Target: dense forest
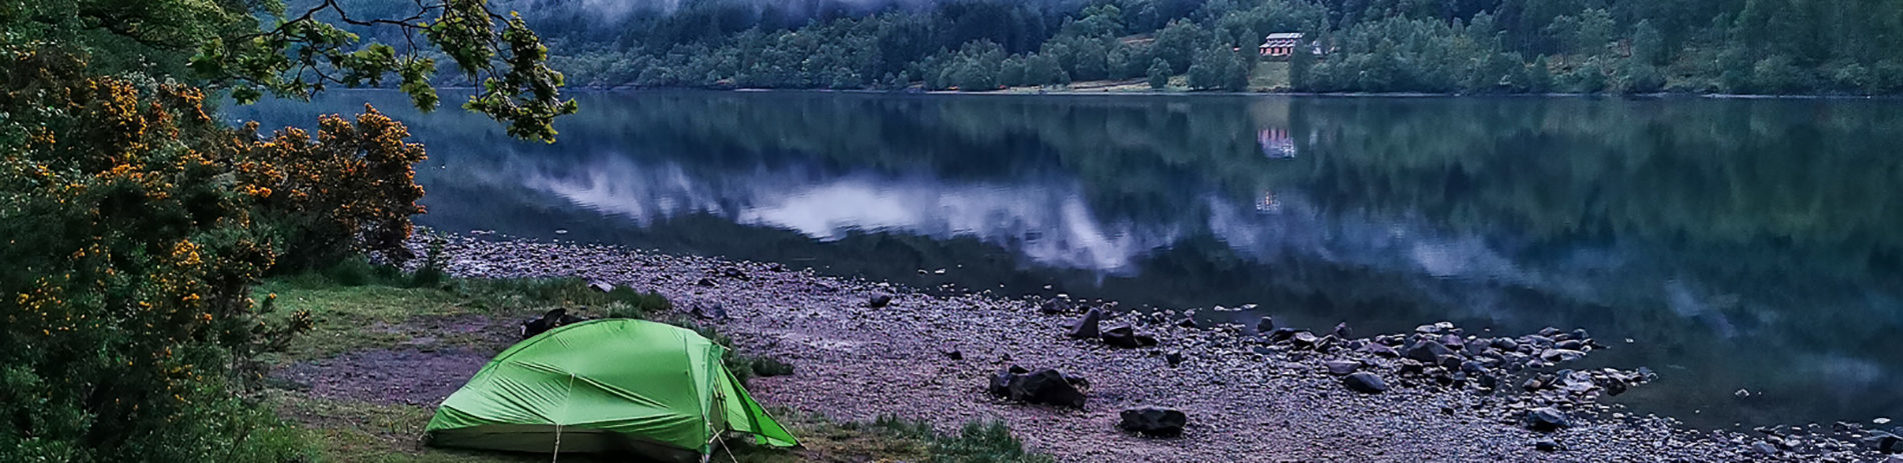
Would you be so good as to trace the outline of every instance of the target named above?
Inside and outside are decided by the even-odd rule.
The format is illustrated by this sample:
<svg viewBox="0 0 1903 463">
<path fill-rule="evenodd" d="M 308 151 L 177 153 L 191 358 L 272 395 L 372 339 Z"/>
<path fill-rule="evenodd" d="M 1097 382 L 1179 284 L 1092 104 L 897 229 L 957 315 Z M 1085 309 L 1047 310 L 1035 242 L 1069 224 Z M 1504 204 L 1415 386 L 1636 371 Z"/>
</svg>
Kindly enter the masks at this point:
<svg viewBox="0 0 1903 463">
<path fill-rule="evenodd" d="M 499 3 L 517 10 L 560 51 L 551 61 L 577 85 L 645 87 L 895 89 L 902 88 L 990 90 L 1005 86 L 1060 86 L 1082 81 L 1116 80 L 1159 88 L 1349 92 L 1543 93 L 1550 92 L 1821 94 L 1895 94 L 1903 86 L 1903 2 L 1888 0 L 1073 0 L 1027 1 L 985 0 L 904 1 L 812 0 L 797 2 L 710 0 L 635 3 L 517 0 Z M 1255 51 L 1267 33 L 1302 32 L 1314 43 L 1290 57 L 1274 59 L 1287 75 L 1269 86 L 1249 81 L 1264 59 Z"/>
</svg>

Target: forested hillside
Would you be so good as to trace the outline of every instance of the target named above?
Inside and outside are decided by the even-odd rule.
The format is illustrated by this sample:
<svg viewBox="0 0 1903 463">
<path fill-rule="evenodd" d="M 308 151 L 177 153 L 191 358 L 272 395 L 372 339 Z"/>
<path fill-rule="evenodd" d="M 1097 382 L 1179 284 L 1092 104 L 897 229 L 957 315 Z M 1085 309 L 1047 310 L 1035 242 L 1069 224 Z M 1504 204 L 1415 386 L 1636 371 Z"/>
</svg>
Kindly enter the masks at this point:
<svg viewBox="0 0 1903 463">
<path fill-rule="evenodd" d="M 655 2 L 569 2 L 519 0 L 500 3 L 519 10 L 558 47 L 554 61 L 573 85 L 666 87 L 901 88 L 988 90 L 1004 86 L 1062 85 L 1078 81 L 1126 79 L 1201 89 L 1244 90 L 1259 57 L 1255 49 L 1270 32 L 1303 32 L 1323 46 L 1325 57 L 1299 53 L 1287 60 L 1292 90 L 1336 92 L 1689 92 L 1785 94 L 1894 94 L 1903 86 L 1903 1 L 1887 0 L 967 0 L 920 1 L 812 0 L 796 2 L 741 0 L 682 0 Z"/>
</svg>

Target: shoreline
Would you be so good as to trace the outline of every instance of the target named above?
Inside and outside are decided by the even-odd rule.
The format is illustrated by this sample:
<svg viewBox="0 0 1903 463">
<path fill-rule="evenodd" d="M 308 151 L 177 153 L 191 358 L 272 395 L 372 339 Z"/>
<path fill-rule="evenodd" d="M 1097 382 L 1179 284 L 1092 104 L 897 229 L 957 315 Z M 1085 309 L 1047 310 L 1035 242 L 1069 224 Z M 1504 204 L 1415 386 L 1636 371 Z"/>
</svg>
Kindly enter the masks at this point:
<svg viewBox="0 0 1903 463">
<path fill-rule="evenodd" d="M 1374 344 L 1412 345 L 1423 333 L 1335 339 L 1341 348 L 1319 349 L 1266 340 L 1241 326 L 1184 327 L 1173 311 L 1157 317 L 1112 310 L 1104 326 L 1122 323 L 1161 340 L 1160 346 L 1126 349 L 1064 336 L 1067 325 L 1083 313 L 1081 306 L 1046 314 L 1044 301 L 979 294 L 936 294 L 855 278 L 836 278 L 774 264 L 654 253 L 613 246 L 448 234 L 448 271 L 462 277 L 577 277 L 663 293 L 681 310 L 732 332 L 740 349 L 785 359 L 795 366 L 795 375 L 760 379 L 752 391 L 764 402 L 861 422 L 892 414 L 924 417 L 943 428 L 974 419 L 1003 419 L 1033 448 L 1072 462 L 1116 457 L 1138 461 L 1209 461 L 1253 454 L 1274 461 L 1540 461 L 1557 458 L 1596 461 L 1727 461 L 1770 459 L 1886 462 L 1886 457 L 1857 440 L 1869 436 L 1860 425 L 1773 427 L 1767 432 L 1693 429 L 1670 417 L 1637 414 L 1593 400 L 1611 386 L 1600 379 L 1628 377 L 1636 371 L 1579 372 L 1581 380 L 1522 393 L 1523 380 L 1566 372 L 1566 359 L 1524 373 L 1499 361 L 1495 387 L 1482 390 L 1475 381 L 1449 387 L 1449 370 L 1379 353 Z M 984 394 L 987 376 L 1011 365 L 1055 369 L 1089 380 L 1088 401 L 1082 410 L 1010 403 Z M 1190 424 L 1180 439 L 1147 439 L 1116 431 L 1118 410 L 1145 406 L 1173 407 L 1188 412 Z M 1362 395 L 1343 387 L 1342 377 L 1327 370 L 1348 364 L 1385 379 L 1390 391 Z M 1528 430 L 1527 411 L 1546 406 L 1561 410 L 1573 425 L 1550 433 Z M 876 294 L 892 297 L 890 305 L 875 307 L 865 301 Z"/>
<path fill-rule="evenodd" d="M 1890 101 L 1903 100 L 1903 95 L 1744 94 L 1659 92 L 1632 94 L 1609 93 L 1499 93 L 1369 92 L 1215 91 L 1120 91 L 1088 91 L 1065 89 L 1042 91 L 1025 91 L 1018 88 L 972 92 L 952 90 L 888 90 L 866 89 L 661 87 L 644 87 L 625 85 L 610 87 L 570 87 L 565 90 L 586 93 L 699 92 L 722 93 L 796 93 L 907 96 L 1119 96 L 1142 97 L 1302 97 L 1325 98 L 1416 98 L 1439 99 L 1469 98 L 1561 98 L 1657 100 L 1857 100 Z M 458 89 L 474 89 L 463 87 L 448 87 Z"/>
</svg>

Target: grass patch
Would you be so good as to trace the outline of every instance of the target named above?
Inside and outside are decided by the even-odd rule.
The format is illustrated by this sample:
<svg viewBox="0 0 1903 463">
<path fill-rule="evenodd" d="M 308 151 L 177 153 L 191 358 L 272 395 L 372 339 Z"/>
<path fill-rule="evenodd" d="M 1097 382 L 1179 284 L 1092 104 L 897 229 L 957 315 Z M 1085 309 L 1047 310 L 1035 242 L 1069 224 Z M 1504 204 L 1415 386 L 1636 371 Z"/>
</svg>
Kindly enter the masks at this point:
<svg viewBox="0 0 1903 463">
<path fill-rule="evenodd" d="M 1253 91 L 1276 91 L 1287 90 L 1291 88 L 1290 63 L 1286 61 L 1264 60 L 1257 63 L 1250 73 L 1249 80 L 1249 89 Z"/>
</svg>

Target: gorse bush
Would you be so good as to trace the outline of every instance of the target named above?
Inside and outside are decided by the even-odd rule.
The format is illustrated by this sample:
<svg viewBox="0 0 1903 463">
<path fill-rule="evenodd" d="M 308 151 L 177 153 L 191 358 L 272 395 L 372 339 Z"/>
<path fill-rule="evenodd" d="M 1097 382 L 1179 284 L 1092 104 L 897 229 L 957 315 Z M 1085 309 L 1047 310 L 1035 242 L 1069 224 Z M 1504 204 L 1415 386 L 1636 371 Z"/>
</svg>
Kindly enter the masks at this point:
<svg viewBox="0 0 1903 463">
<path fill-rule="evenodd" d="M 26 461 L 204 461 L 216 455 L 280 460 L 290 457 L 258 447 L 272 441 L 270 418 L 249 410 L 240 393 L 259 376 L 250 359 L 312 326 L 308 313 L 268 316 L 276 304 L 252 301 L 248 289 L 287 257 L 315 263 L 323 252 L 393 252 L 410 233 L 409 216 L 421 210 L 413 201 L 422 194 L 411 178 L 411 164 L 422 159 L 421 147 L 403 142 L 405 128 L 372 110 L 352 120 L 325 118 L 315 138 L 294 129 L 260 140 L 253 127 L 234 129 L 215 122 L 203 109 L 204 93 L 189 86 L 147 78 L 94 76 L 79 57 L 58 49 L 0 48 L 0 173 L 0 263 L 0 317 L 0 454 Z"/>
</svg>

